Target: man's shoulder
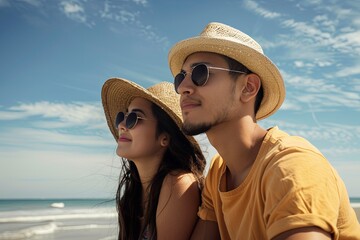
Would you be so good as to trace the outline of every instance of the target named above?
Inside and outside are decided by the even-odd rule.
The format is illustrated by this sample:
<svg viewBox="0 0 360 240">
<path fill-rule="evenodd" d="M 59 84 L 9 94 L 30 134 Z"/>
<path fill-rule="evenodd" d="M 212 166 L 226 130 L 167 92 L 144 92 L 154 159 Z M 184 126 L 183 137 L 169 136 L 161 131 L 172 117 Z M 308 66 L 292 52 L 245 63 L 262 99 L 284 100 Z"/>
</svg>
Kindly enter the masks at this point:
<svg viewBox="0 0 360 240">
<path fill-rule="evenodd" d="M 225 164 L 224 161 L 221 156 L 217 153 L 213 156 L 213 157 L 210 164 L 210 169 L 218 169 L 222 168 Z"/>
<path fill-rule="evenodd" d="M 268 133 L 269 134 L 267 143 L 269 148 L 274 148 L 280 151 L 290 150 L 307 151 L 322 155 L 320 151 L 311 143 L 306 139 L 304 137 L 295 135 L 291 135 L 281 130 L 277 127 L 273 127 L 275 128 L 270 129 Z"/>
</svg>

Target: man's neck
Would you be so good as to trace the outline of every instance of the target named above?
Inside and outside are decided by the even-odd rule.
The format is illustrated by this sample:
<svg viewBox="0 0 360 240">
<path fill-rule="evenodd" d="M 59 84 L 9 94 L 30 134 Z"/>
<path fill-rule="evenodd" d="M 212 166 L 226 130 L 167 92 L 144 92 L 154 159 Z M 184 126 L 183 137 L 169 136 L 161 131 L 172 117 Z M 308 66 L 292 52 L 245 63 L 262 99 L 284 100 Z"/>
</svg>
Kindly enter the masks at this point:
<svg viewBox="0 0 360 240">
<path fill-rule="evenodd" d="M 209 140 L 225 162 L 227 167 L 227 175 L 228 189 L 236 188 L 246 177 L 257 156 L 264 137 L 267 131 L 261 127 L 250 118 L 242 118 L 235 121 L 230 121 L 224 122 L 213 127 L 206 133 Z"/>
</svg>

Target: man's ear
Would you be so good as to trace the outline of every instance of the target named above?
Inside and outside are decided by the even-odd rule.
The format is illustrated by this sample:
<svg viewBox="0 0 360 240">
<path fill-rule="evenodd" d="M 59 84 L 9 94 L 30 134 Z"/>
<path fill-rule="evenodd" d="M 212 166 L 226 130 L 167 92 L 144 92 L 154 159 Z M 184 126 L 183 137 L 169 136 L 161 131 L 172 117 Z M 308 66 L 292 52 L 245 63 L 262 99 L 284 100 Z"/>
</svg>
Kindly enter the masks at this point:
<svg viewBox="0 0 360 240">
<path fill-rule="evenodd" d="M 251 73 L 251 74 L 246 75 L 246 83 L 243 89 L 241 96 L 241 101 L 243 102 L 247 102 L 256 97 L 257 94 L 261 86 L 261 82 L 260 77 L 256 74 Z"/>
</svg>

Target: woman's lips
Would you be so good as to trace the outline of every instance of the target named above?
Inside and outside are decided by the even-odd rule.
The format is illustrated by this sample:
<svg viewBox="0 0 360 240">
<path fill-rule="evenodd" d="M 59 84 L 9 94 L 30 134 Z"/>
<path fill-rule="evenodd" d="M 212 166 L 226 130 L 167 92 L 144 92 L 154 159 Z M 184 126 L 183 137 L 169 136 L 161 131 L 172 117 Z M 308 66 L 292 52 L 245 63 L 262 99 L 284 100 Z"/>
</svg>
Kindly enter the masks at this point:
<svg viewBox="0 0 360 240">
<path fill-rule="evenodd" d="M 123 136 L 120 136 L 118 140 L 120 142 L 129 142 L 132 140 L 128 138 Z"/>
</svg>

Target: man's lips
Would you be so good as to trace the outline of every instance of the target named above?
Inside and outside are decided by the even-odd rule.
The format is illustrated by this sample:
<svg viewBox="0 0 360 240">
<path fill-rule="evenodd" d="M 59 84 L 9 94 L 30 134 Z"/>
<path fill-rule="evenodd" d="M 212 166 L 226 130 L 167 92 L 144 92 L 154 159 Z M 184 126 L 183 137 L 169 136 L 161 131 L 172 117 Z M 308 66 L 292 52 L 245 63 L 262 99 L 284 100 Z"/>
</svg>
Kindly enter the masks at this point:
<svg viewBox="0 0 360 240">
<path fill-rule="evenodd" d="M 186 99 L 187 100 L 182 100 L 180 105 L 182 110 L 186 110 L 191 109 L 197 107 L 201 105 L 199 102 L 199 101 L 192 100 Z"/>
</svg>

